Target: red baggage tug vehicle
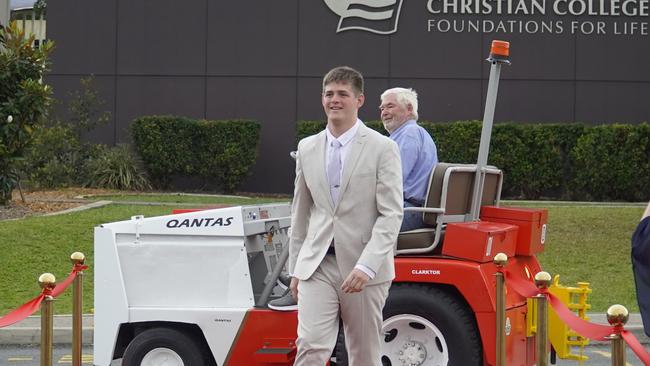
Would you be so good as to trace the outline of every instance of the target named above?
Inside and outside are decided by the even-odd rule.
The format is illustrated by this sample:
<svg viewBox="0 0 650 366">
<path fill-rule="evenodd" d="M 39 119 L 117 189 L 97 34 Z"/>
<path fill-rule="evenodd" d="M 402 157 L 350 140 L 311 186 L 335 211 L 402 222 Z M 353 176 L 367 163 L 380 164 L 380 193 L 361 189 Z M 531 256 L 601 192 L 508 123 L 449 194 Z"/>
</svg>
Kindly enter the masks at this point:
<svg viewBox="0 0 650 366">
<path fill-rule="evenodd" d="M 152 218 L 135 217 L 131 220 L 101 225 L 95 229 L 95 365 L 109 365 L 120 357 L 124 365 L 208 365 L 229 366 L 292 365 L 296 350 L 297 312 L 278 312 L 267 309 L 268 301 L 282 295 L 284 288 L 278 279 L 288 256 L 288 231 L 290 223 L 290 207 L 286 204 L 236 207 L 182 213 Z M 501 64 L 508 64 L 509 46 L 507 42 L 493 41 L 489 59 L 491 68 L 478 164 L 438 164 L 433 170 L 424 207 L 411 209 L 422 211 L 427 227 L 399 234 L 395 259 L 396 273 L 384 311 L 382 363 L 389 366 L 496 365 L 496 311 L 495 274 L 499 271 L 493 261 L 497 253 L 506 253 L 508 274 L 531 281 L 541 269 L 535 255 L 544 249 L 547 214 L 545 209 L 501 208 L 499 204 L 503 175 L 498 168 L 486 165 Z M 527 328 L 528 302 L 514 291 L 506 291 L 505 336 L 506 350 L 505 365 L 536 365 L 535 335 Z M 332 356 L 332 364 L 347 365 L 344 339 L 340 338 Z"/>
</svg>

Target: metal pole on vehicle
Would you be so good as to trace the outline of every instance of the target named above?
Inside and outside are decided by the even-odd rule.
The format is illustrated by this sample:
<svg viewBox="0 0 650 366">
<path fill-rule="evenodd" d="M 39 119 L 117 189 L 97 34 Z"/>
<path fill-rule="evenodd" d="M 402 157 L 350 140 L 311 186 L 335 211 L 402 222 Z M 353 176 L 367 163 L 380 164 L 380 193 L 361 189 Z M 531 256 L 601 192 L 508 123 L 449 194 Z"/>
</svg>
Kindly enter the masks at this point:
<svg viewBox="0 0 650 366">
<path fill-rule="evenodd" d="M 46 294 L 41 305 L 41 333 L 40 356 L 40 366 L 52 366 L 53 342 L 53 303 L 54 299 L 51 295 Z M 56 279 L 54 275 L 50 273 L 43 273 L 38 279 L 40 287 L 44 290 L 53 290 L 56 285 Z"/>
<path fill-rule="evenodd" d="M 268 300 L 275 285 L 275 282 L 279 277 L 289 256 L 289 245 L 285 244 L 278 260 L 275 267 L 272 272 L 270 277 L 271 281 L 266 284 L 264 288 L 256 306 L 259 307 L 264 307 L 268 302 Z M 270 232 L 269 235 L 273 235 Z"/>
<path fill-rule="evenodd" d="M 496 278 L 496 328 L 495 326 L 496 332 L 496 366 L 506 366 L 506 340 L 505 327 L 506 323 L 505 308 L 505 302 L 506 298 L 505 289 L 505 279 L 503 269 L 507 263 L 508 258 L 506 254 L 502 253 L 497 253 L 494 258 L 494 263 L 497 267 Z"/>
<path fill-rule="evenodd" d="M 72 366 L 82 366 L 82 304 L 83 286 L 83 272 L 78 272 L 73 282 L 72 297 L 73 297 L 72 338 Z M 70 257 L 71 262 L 75 265 L 83 265 L 85 261 L 85 255 L 80 252 L 74 252 Z"/>
<path fill-rule="evenodd" d="M 548 303 L 545 295 L 541 294 L 535 297 L 537 304 L 537 317 L 536 334 L 537 366 L 548 366 Z M 551 283 L 551 275 L 547 272 L 542 271 L 535 275 L 535 285 L 541 290 L 547 289 Z"/>
<path fill-rule="evenodd" d="M 608 338 L 611 342 L 612 366 L 626 366 L 625 342 L 621 334 L 623 327 L 627 322 L 629 318 L 629 311 L 622 305 L 617 304 L 609 307 L 607 311 L 607 319 L 610 325 L 615 326 L 615 333 L 609 336 Z"/>
<path fill-rule="evenodd" d="M 485 108 L 484 113 L 479 151 L 477 162 L 477 171 L 474 184 L 473 197 L 470 216 L 472 220 L 478 220 L 480 213 L 484 174 L 482 170 L 487 164 L 495 107 L 501 68 L 501 64 L 510 65 L 509 56 L 509 42 L 504 41 L 494 40 L 491 45 L 490 54 L 486 61 L 490 62 L 491 66 Z"/>
</svg>

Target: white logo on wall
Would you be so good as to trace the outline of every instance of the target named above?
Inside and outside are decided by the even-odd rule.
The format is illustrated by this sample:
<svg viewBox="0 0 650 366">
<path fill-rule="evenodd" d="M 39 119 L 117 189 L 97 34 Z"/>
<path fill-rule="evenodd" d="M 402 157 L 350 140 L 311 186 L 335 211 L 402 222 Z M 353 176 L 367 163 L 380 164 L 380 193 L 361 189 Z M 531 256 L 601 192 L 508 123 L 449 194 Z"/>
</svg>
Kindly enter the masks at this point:
<svg viewBox="0 0 650 366">
<path fill-rule="evenodd" d="M 390 34 L 397 31 L 399 16 L 403 0 L 324 0 L 325 4 L 336 14 L 340 17 L 337 29 L 337 33 L 348 30 L 361 30 L 379 34 Z"/>
<path fill-rule="evenodd" d="M 431 33 L 534 34 L 569 34 L 631 36 L 648 36 L 650 32 L 650 24 L 647 20 L 650 14 L 650 0 L 427 0 L 425 11 L 434 16 L 427 20 L 426 29 Z M 329 9 L 340 17 L 336 33 L 348 30 L 361 30 L 383 35 L 396 33 L 403 0 L 323 0 Z"/>
</svg>

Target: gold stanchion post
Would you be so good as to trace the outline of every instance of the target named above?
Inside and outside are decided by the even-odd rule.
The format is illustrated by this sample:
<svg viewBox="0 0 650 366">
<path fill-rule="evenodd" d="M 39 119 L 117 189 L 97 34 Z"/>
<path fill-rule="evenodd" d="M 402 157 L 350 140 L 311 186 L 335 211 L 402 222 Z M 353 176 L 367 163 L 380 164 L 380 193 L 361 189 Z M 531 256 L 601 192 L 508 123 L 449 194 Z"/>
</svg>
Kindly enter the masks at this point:
<svg viewBox="0 0 650 366">
<path fill-rule="evenodd" d="M 40 357 L 40 366 L 52 366 L 53 340 L 53 303 L 54 299 L 51 295 L 46 295 L 41 304 L 41 334 Z M 38 279 L 40 287 L 43 289 L 48 289 L 52 290 L 56 285 L 56 279 L 54 275 L 50 273 L 44 273 Z"/>
<path fill-rule="evenodd" d="M 536 342 L 537 366 L 548 366 L 548 303 L 546 297 L 542 294 L 536 296 L 537 308 Z M 547 272 L 542 271 L 535 275 L 535 285 L 541 290 L 547 289 L 550 285 L 552 280 L 551 275 Z"/>
<path fill-rule="evenodd" d="M 73 308 L 72 331 L 72 366 L 82 366 L 82 305 L 83 285 L 83 272 L 78 272 L 73 282 Z M 70 259 L 73 265 L 82 265 L 85 261 L 85 255 L 80 252 L 76 252 L 71 255 Z"/>
<path fill-rule="evenodd" d="M 625 342 L 621 335 L 619 329 L 619 332 L 612 334 L 607 338 L 611 341 L 612 355 L 612 366 L 626 366 Z M 607 311 L 607 319 L 609 324 L 620 329 L 626 324 L 629 318 L 629 311 L 622 305 L 616 304 L 609 307 Z"/>
<path fill-rule="evenodd" d="M 494 258 L 494 263 L 497 267 L 498 271 L 495 273 L 496 279 L 496 358 L 496 366 L 506 366 L 506 358 L 505 311 L 506 294 L 505 293 L 505 279 L 502 271 L 507 263 L 508 258 L 506 254 L 502 253 L 498 253 Z"/>
</svg>

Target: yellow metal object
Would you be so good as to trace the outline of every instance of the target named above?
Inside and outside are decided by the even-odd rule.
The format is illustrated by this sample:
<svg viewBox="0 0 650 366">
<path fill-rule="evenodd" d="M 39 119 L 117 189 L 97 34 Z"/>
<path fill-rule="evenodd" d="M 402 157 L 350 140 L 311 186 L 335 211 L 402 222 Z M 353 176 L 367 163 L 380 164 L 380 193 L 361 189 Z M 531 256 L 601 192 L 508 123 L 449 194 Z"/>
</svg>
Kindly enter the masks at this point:
<svg viewBox="0 0 650 366">
<path fill-rule="evenodd" d="M 589 358 L 583 354 L 585 346 L 589 344 L 589 339 L 583 337 L 572 330 L 565 324 L 561 320 L 552 308 L 549 310 L 549 338 L 559 358 L 581 361 L 585 361 Z M 588 320 L 586 313 L 592 307 L 587 302 L 587 296 L 593 291 L 589 287 L 589 283 L 583 282 L 578 282 L 578 287 L 570 287 L 564 286 L 559 283 L 559 274 L 553 278 L 553 284 L 549 287 L 549 291 L 561 300 L 568 308 L 576 313 L 581 319 Z M 572 347 L 580 347 L 580 354 L 572 353 Z"/>
<path fill-rule="evenodd" d="M 526 337 L 530 337 L 534 336 L 537 332 L 537 303 L 536 298 L 527 298 L 527 305 L 526 328 Z"/>
</svg>

